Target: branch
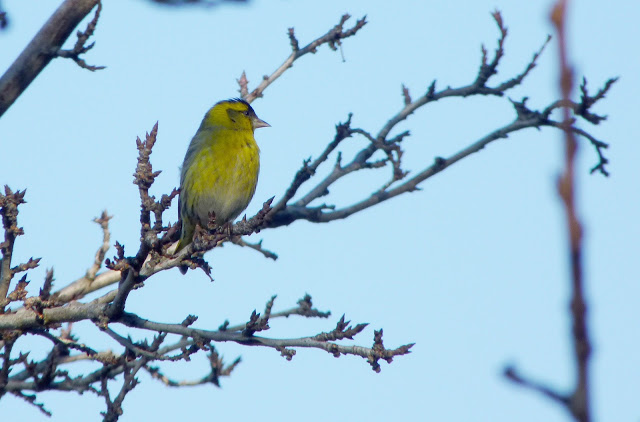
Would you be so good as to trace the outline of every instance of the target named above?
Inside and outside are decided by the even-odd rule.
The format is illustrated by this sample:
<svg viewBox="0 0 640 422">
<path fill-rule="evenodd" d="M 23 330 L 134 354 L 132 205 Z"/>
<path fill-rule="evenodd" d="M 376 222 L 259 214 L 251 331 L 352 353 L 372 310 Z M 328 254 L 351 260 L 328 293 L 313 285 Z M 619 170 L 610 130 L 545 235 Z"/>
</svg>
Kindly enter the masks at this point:
<svg viewBox="0 0 640 422">
<path fill-rule="evenodd" d="M 72 341 L 56 337 L 38 328 L 34 333 L 48 338 L 57 346 L 82 350 L 83 354 L 71 356 L 62 356 L 58 354 L 56 358 L 47 362 L 26 365 L 26 369 L 8 378 L 6 384 L 6 392 L 33 390 L 38 391 L 43 387 L 41 382 L 36 380 L 42 378 L 44 373 L 48 373 L 46 389 L 51 390 L 84 392 L 89 391 L 104 395 L 104 389 L 97 390 L 92 387 L 93 384 L 106 382 L 120 374 L 132 373 L 142 360 L 146 371 L 151 372 L 154 377 L 170 385 L 174 384 L 157 370 L 147 365 L 151 360 L 168 361 L 189 360 L 190 356 L 200 350 L 205 350 L 211 352 L 209 356 L 213 372 L 197 382 L 185 383 L 175 382 L 181 385 L 194 385 L 205 382 L 211 382 L 217 385 L 217 377 L 228 375 L 239 362 L 238 358 L 231 366 L 223 365 L 214 348 L 196 330 L 191 337 L 184 337 L 177 343 L 161 347 L 166 337 L 167 332 L 159 332 L 151 344 L 144 342 L 135 342 L 116 333 L 112 328 L 105 326 L 104 331 L 119 343 L 125 347 L 125 353 L 119 357 L 115 357 L 111 352 L 96 352 Z M 298 303 L 297 307 L 279 312 L 271 313 L 274 297 L 267 303 L 263 317 L 257 317 L 266 323 L 269 319 L 300 315 L 308 317 L 328 317 L 329 313 L 319 311 L 312 307 L 311 298 L 306 294 Z M 86 375 L 70 379 L 66 373 L 55 369 L 60 365 L 88 359 L 103 363 L 104 367 Z M 224 336 L 230 334 L 242 338 L 243 343 L 252 336 L 241 333 L 247 328 L 247 323 L 231 326 L 227 322 L 217 330 Z M 189 316 L 180 325 L 170 325 L 185 330 L 196 321 L 197 317 Z M 10 366 L 25 361 L 26 355 L 19 359 L 9 360 Z M 109 396 L 108 406 L 115 408 L 116 401 Z M 13 337 L 6 337 L 8 348 L 11 348 Z M 125 319 L 132 318 L 141 319 L 134 315 L 124 315 Z M 122 387 L 130 386 L 131 377 Z M 169 355 L 176 350 L 183 351 L 176 355 Z M 106 305 L 101 307 L 103 313 L 106 309 Z M 93 306 L 101 306 L 95 302 Z M 33 382 L 27 380 L 34 377 Z"/>
<path fill-rule="evenodd" d="M 20 266 L 12 268 L 11 263 L 14 245 L 16 238 L 24 233 L 23 229 L 17 225 L 18 205 L 25 203 L 24 199 L 25 191 L 17 191 L 14 193 L 9 187 L 5 185 L 5 194 L 0 194 L 0 213 L 4 230 L 4 240 L 0 245 L 0 249 L 2 253 L 2 259 L 0 262 L 0 314 L 4 313 L 4 308 L 8 302 L 4 301 L 7 296 L 11 281 L 15 273 L 19 271 L 37 266 L 37 261 L 30 260 L 29 262 L 34 264 L 24 264 L 24 269 Z"/>
<path fill-rule="evenodd" d="M 126 313 L 121 316 L 118 322 L 132 328 L 144 329 L 154 331 L 171 333 L 188 337 L 218 342 L 233 342 L 244 345 L 269 347 L 278 351 L 289 360 L 296 353 L 290 348 L 313 348 L 324 350 L 337 357 L 341 355 L 350 355 L 362 357 L 369 361 L 376 372 L 380 369 L 376 362 L 381 358 L 390 362 L 394 356 L 409 354 L 413 344 L 405 345 L 395 349 L 385 349 L 380 346 L 380 340 L 374 343 L 374 347 L 368 348 L 357 346 L 345 346 L 326 340 L 322 335 L 288 339 L 275 339 L 250 335 L 241 332 L 225 330 L 221 331 L 216 331 L 197 329 L 177 324 L 168 324 L 155 322 L 144 319 L 134 314 Z M 342 330 L 339 325 L 332 333 L 337 338 L 350 338 L 344 334 L 344 330 L 352 330 L 350 326 Z M 348 334 L 360 332 L 364 327 L 358 326 L 357 332 L 347 331 Z"/>
<path fill-rule="evenodd" d="M 99 224 L 103 232 L 103 241 L 95 255 L 94 263 L 92 265 L 86 272 L 85 277 L 89 282 L 93 282 L 105 259 L 106 254 L 110 247 L 110 241 L 109 220 L 114 216 L 109 216 L 106 210 L 104 210 L 99 218 L 95 218 L 93 221 L 98 224 Z"/>
<path fill-rule="evenodd" d="M 505 368 L 503 375 L 509 380 L 521 386 L 535 391 L 564 406 L 568 405 L 569 401 L 568 397 L 557 392 L 545 385 L 528 379 L 520 375 L 514 367 L 510 366 Z"/>
<path fill-rule="evenodd" d="M 185 265 L 211 272 L 203 257 L 206 252 L 227 241 L 246 246 L 275 259 L 275 254 L 262 248 L 262 243 L 251 244 L 240 238 L 301 219 L 316 222 L 326 222 L 344 218 L 404 193 L 416 191 L 425 180 L 497 140 L 524 129 L 546 127 L 559 128 L 588 140 L 595 147 L 600 160 L 596 169 L 606 174 L 603 150 L 609 146 L 567 120 L 555 121 L 550 116 L 556 108 L 572 111 L 574 117 L 596 124 L 605 118 L 592 112 L 591 108 L 603 97 L 616 79 L 609 80 L 594 96 L 588 94 L 585 80 L 580 101 L 570 102 L 568 95 L 540 110 L 529 109 L 525 98 L 520 101 L 510 100 L 515 116 L 500 128 L 469 142 L 468 146 L 445 158 L 438 156 L 410 177 L 402 164 L 403 151 L 401 147 L 410 134 L 398 125 L 423 106 L 446 98 L 485 95 L 505 98 L 506 91 L 521 84 L 535 66 L 548 39 L 516 76 L 495 82 L 507 33 L 500 14 L 496 11 L 493 16 L 499 31 L 497 46 L 491 55 L 483 46 L 479 70 L 470 83 L 456 88 L 437 89 L 434 80 L 423 95 L 412 96 L 408 87 L 402 85 L 400 110 L 382 123 L 377 133 L 353 126 L 351 114 L 336 126 L 336 135 L 316 158 L 305 160 L 278 201 L 267 200 L 260 211 L 249 219 L 245 217 L 234 225 L 201 229 L 189 246 L 175 255 L 169 253 L 179 234 L 179 224 L 164 223 L 163 216 L 178 193 L 176 189 L 157 200 L 152 194 L 153 183 L 160 172 L 152 170 L 151 153 L 157 139 L 158 124 L 141 140 L 137 139 L 138 161 L 134 175 L 140 198 L 140 244 L 134 255 L 126 255 L 124 246 L 115 242 L 116 256 L 105 260 L 110 242 L 107 213 L 96 221 L 102 226 L 102 240 L 94 260 L 84 276 L 52 294 L 53 272 L 48 273 L 39 296 L 27 297 L 26 275 L 8 293 L 14 273 L 36 267 L 37 259 L 11 267 L 11 252 L 17 231 L 17 220 L 4 224 L 5 234 L 0 290 L 6 285 L 1 301 L 23 301 L 24 307 L 0 314 L 0 328 L 4 353 L 0 355 L 0 393 L 49 390 L 91 392 L 101 395 L 107 404 L 106 420 L 116 420 L 122 411 L 122 401 L 137 383 L 136 374 L 142 369 L 169 386 L 211 384 L 218 385 L 220 376 L 228 375 L 240 360 L 225 366 L 212 342 L 232 342 L 248 346 L 260 346 L 274 349 L 290 361 L 300 348 L 321 349 L 337 357 L 343 354 L 363 357 L 376 372 L 380 370 L 380 359 L 391 362 L 393 357 L 410 353 L 413 343 L 387 350 L 382 341 L 383 330 L 374 331 L 373 345 L 369 347 L 343 344 L 367 328 L 366 322 L 352 325 L 343 316 L 332 330 L 298 338 L 270 338 L 262 335 L 274 319 L 295 315 L 326 318 L 331 314 L 313 308 L 309 295 L 298 301 L 298 306 L 278 312 L 272 312 L 275 296 L 268 301 L 262 314 L 254 311 L 246 322 L 232 325 L 226 320 L 217 330 L 192 327 L 198 317 L 189 315 L 181 324 L 154 322 L 125 310 L 129 294 L 158 272 Z M 352 36 L 366 24 L 364 17 L 348 30 L 343 28 L 349 16 L 345 15 L 334 28 L 301 49 L 292 28 L 288 33 L 292 52 L 283 64 L 251 92 L 245 73 L 238 79 L 241 95 L 250 101 L 263 95 L 264 90 L 299 58 L 325 44 L 335 50 L 345 38 Z M 368 191 L 349 205 L 340 207 L 319 202 L 328 196 L 334 183 L 356 172 L 381 169 L 388 166 L 391 175 L 372 192 Z M 121 355 L 95 351 L 72 338 L 69 327 L 56 336 L 52 332 L 62 324 L 90 320 L 125 349 Z M 201 350 L 209 353 L 210 373 L 193 381 L 172 380 L 150 364 L 154 361 L 167 362 L 185 359 Z M 16 336 L 28 333 L 42 336 L 54 343 L 48 358 L 37 362 L 28 361 L 25 353 L 12 360 L 11 351 Z M 100 369 L 72 378 L 58 365 L 88 359 L 101 364 Z M 580 323 L 584 323 L 584 309 L 575 299 L 573 305 L 576 351 L 587 343 L 586 330 L 582 336 Z M 114 324 L 155 334 L 152 344 L 119 334 L 114 328 Z M 366 144 L 352 156 L 343 158 L 340 148 L 347 138 L 359 138 Z M 116 288 L 89 302 L 79 302 L 89 293 L 119 282 Z M 97 16 L 79 38 L 80 51 L 93 30 Z M 329 165 L 328 175 L 318 180 L 314 179 L 321 165 Z M 119 390 L 108 384 L 119 374 L 124 381 Z M 164 344 L 169 333 L 181 337 L 173 343 Z M 508 376 L 524 385 L 525 381 L 511 370 Z M 99 273 L 103 261 L 109 270 Z M 583 397 L 576 388 L 576 401 Z M 15 235 L 7 241 L 7 231 Z"/>
<path fill-rule="evenodd" d="M 509 100 L 517 113 L 515 120 L 479 139 L 447 158 L 436 157 L 431 165 L 423 169 L 409 179 L 405 180 L 409 172 L 402 169 L 402 150 L 400 144 L 409 134 L 407 130 L 391 138 L 392 131 L 418 109 L 445 98 L 460 97 L 464 98 L 473 95 L 488 95 L 503 97 L 506 91 L 520 85 L 533 68 L 550 39 L 546 39 L 539 50 L 534 54 L 521 73 L 510 79 L 491 85 L 491 78 L 496 75 L 500 61 L 504 55 L 503 47 L 507 32 L 499 12 L 495 12 L 493 16 L 500 32 L 496 50 L 490 59 L 484 47 L 479 71 L 474 81 L 467 85 L 456 88 L 449 87 L 438 91 L 434 80 L 425 94 L 413 100 L 408 88 L 402 85 L 403 108 L 387 121 L 376 135 L 360 128 L 352 128 L 350 115 L 346 122 L 337 125 L 335 138 L 315 161 L 306 160 L 296 174 L 285 194 L 276 204 L 266 219 L 265 228 L 274 228 L 290 224 L 299 219 L 320 223 L 346 218 L 356 213 L 402 194 L 419 190 L 419 185 L 427 179 L 466 157 L 481 150 L 490 143 L 499 139 L 507 138 L 509 134 L 529 128 L 551 127 L 562 128 L 562 122 L 551 119 L 551 112 L 564 104 L 570 104 L 576 116 L 591 122 L 605 119 L 589 111 L 591 107 L 603 97 L 617 79 L 610 79 L 595 96 L 588 96 L 585 81 L 581 103 L 555 101 L 542 110 L 530 110 L 526 104 L 526 97 L 520 102 Z M 391 167 L 391 177 L 369 196 L 342 208 L 324 204 L 311 207 L 312 202 L 329 195 L 329 189 L 337 181 L 355 172 L 386 167 Z M 312 177 L 319 166 L 328 160 L 329 154 L 335 150 L 341 141 L 355 135 L 363 136 L 370 143 L 353 156 L 350 162 L 343 164 L 342 156 L 339 151 L 336 161 L 328 175 L 309 189 L 302 197 L 292 204 L 288 203 Z M 600 162 L 591 170 L 607 174 L 605 166 L 608 162 L 602 151 L 609 146 L 583 130 L 572 126 L 574 132 L 589 140 L 596 150 Z M 387 157 L 380 160 L 372 160 L 373 155 L 380 151 Z"/>
<path fill-rule="evenodd" d="M 343 123 L 336 124 L 336 134 L 333 140 L 327 146 L 317 159 L 313 160 L 309 159 L 304 161 L 301 169 L 296 174 L 292 182 L 282 199 L 279 200 L 267 216 L 266 220 L 267 224 L 272 219 L 275 214 L 279 213 L 286 207 L 288 202 L 295 196 L 299 188 L 316 173 L 317 168 L 328 159 L 329 155 L 337 148 L 342 141 L 352 136 L 353 132 L 351 128 L 351 122 L 352 114 L 349 114 L 347 120 Z M 297 203 L 306 205 L 309 202 L 302 200 Z M 324 194 L 324 188 L 321 193 Z"/>
<path fill-rule="evenodd" d="M 98 4 L 98 0 L 65 0 L 44 25 L 14 62 L 0 79 L 0 116 L 2 116 L 6 111 L 54 57 L 47 52 L 59 50 L 75 28 L 90 12 Z"/>
<path fill-rule="evenodd" d="M 491 142 L 508 137 L 509 134 L 530 127 L 534 127 L 542 125 L 544 121 L 540 119 L 535 119 L 522 120 L 518 119 L 492 132 L 447 158 L 435 157 L 433 164 L 429 166 L 401 184 L 391 189 L 382 189 L 375 192 L 371 196 L 344 208 L 333 210 L 325 206 L 315 207 L 308 207 L 303 205 L 323 196 L 322 191 L 326 191 L 328 187 L 340 178 L 355 171 L 371 168 L 367 159 L 375 152 L 376 146 L 369 147 L 361 151 L 347 167 L 335 167 L 332 173 L 299 201 L 286 207 L 279 213 L 273 216 L 266 227 L 273 228 L 289 224 L 294 221 L 302 219 L 314 222 L 327 222 L 345 218 L 402 194 L 417 191 L 419 184 L 457 162 L 472 154 L 480 151 Z"/>
<path fill-rule="evenodd" d="M 569 255 L 572 283 L 572 296 L 570 308 L 572 323 L 572 337 L 574 348 L 574 358 L 576 365 L 575 384 L 571 393 L 567 395 L 561 394 L 542 384 L 528 380 L 517 374 L 515 369 L 510 367 L 505 370 L 505 376 L 511 381 L 540 393 L 565 407 L 577 422 L 591 422 L 591 415 L 589 389 L 589 367 L 591 352 L 591 346 L 586 317 L 587 308 L 585 299 L 582 266 L 582 225 L 579 219 L 575 199 L 576 184 L 575 177 L 575 158 L 578 147 L 576 134 L 590 137 L 573 126 L 574 120 L 572 114 L 578 114 L 596 125 L 601 119 L 597 115 L 593 115 L 587 111 L 597 100 L 602 98 L 616 79 L 610 79 L 595 97 L 589 97 L 586 90 L 586 78 L 581 86 L 582 96 L 580 110 L 576 111 L 575 105 L 569 100 L 573 86 L 573 72 L 569 64 L 565 29 L 567 0 L 558 0 L 554 6 L 550 17 L 558 34 L 560 73 L 560 87 L 562 95 L 561 105 L 563 120 L 557 126 L 563 130 L 565 145 L 565 158 L 563 171 L 557 182 L 558 193 L 564 206 L 569 242 Z M 603 159 L 598 146 L 596 146 L 601 162 L 597 167 L 606 175 Z"/>
<path fill-rule="evenodd" d="M 79 56 L 94 48 L 95 42 L 88 45 L 85 45 L 88 40 L 94 33 L 102 8 L 101 0 L 97 0 L 97 6 L 93 19 L 88 24 L 85 31 L 78 31 L 77 34 L 78 39 L 72 50 L 55 49 L 51 50 L 50 54 L 55 57 L 69 58 L 73 60 L 76 64 L 82 68 L 92 71 L 100 70 L 105 68 L 105 66 L 95 66 L 89 65 Z"/>
<path fill-rule="evenodd" d="M 87 270 L 84 276 L 70 283 L 63 288 L 55 292 L 51 296 L 55 303 L 67 303 L 72 300 L 77 300 L 82 298 L 86 295 L 93 292 L 115 283 L 121 279 L 120 271 L 106 271 L 100 274 L 97 274 L 101 267 L 110 246 L 110 239 L 111 237 L 108 224 L 112 216 L 108 216 L 106 209 L 99 218 L 93 220 L 101 226 L 103 234 L 102 242 L 98 249 L 93 263 Z"/>
<path fill-rule="evenodd" d="M 263 239 L 256 243 L 252 243 L 246 242 L 243 238 L 239 237 L 233 237 L 229 240 L 236 245 L 243 247 L 247 247 L 256 251 L 262 254 L 266 258 L 272 259 L 274 261 L 278 259 L 278 255 L 275 253 L 262 247 Z"/>
<path fill-rule="evenodd" d="M 53 293 L 52 296 L 56 302 L 63 303 L 67 303 L 73 300 L 81 299 L 91 293 L 118 282 L 121 278 L 120 271 L 109 270 L 99 274 L 92 280 L 84 276 L 70 283 L 63 288 Z"/>
<path fill-rule="evenodd" d="M 248 89 L 248 80 L 244 71 L 238 81 L 240 87 L 239 91 L 243 99 L 250 103 L 256 99 L 262 97 L 264 90 L 282 75 L 287 69 L 291 67 L 296 60 L 309 53 L 316 53 L 319 46 L 326 44 L 334 51 L 341 45 L 341 41 L 356 34 L 366 23 L 366 16 L 356 21 L 355 25 L 351 28 L 344 30 L 344 25 L 351 16 L 348 14 L 344 14 L 337 25 L 325 34 L 311 42 L 300 50 L 299 43 L 294 33 L 294 28 L 289 28 L 288 35 L 291 43 L 292 51 L 289 57 L 270 75 L 265 75 L 261 83 L 253 90 L 249 94 Z"/>
<path fill-rule="evenodd" d="M 53 414 L 43 406 L 45 404 L 36 402 L 36 395 L 31 395 L 25 394 L 19 391 L 12 391 L 11 394 L 17 397 L 22 399 L 33 406 L 37 408 L 40 412 L 49 417 Z"/>
<path fill-rule="evenodd" d="M 174 380 L 161 373 L 159 368 L 157 367 L 146 366 L 145 368 L 153 378 L 158 380 L 167 386 L 172 387 L 196 386 L 204 384 L 213 384 L 220 388 L 219 377 L 226 377 L 230 376 L 232 372 L 241 361 L 240 357 L 236 358 L 230 365 L 226 365 L 221 357 L 213 347 L 212 347 L 208 357 L 210 365 L 210 372 L 205 376 L 196 380 L 182 380 L 180 381 Z"/>
<path fill-rule="evenodd" d="M 105 373 L 101 378 L 101 389 L 99 394 L 104 397 L 107 407 L 107 411 L 102 413 L 104 417 L 104 422 L 116 422 L 123 413 L 122 408 L 122 404 L 126 395 L 139 383 L 136 377 L 138 371 L 148 363 L 146 358 L 137 359 L 132 365 L 124 365 L 124 379 L 123 384 L 118 394 L 114 400 L 111 399 L 107 384 L 110 377 Z"/>
<path fill-rule="evenodd" d="M 274 228 L 302 219 L 314 222 L 326 222 L 343 218 L 404 193 L 418 191 L 420 183 L 458 161 L 483 148 L 489 143 L 505 137 L 510 133 L 531 127 L 554 126 L 561 124 L 548 118 L 556 102 L 541 112 L 527 109 L 525 102 L 512 102 L 517 112 L 517 120 L 494 131 L 447 158 L 436 157 L 432 164 L 400 184 L 407 174 L 401 167 L 402 150 L 399 143 L 410 134 L 406 131 L 392 137 L 388 136 L 393 128 L 420 107 L 437 100 L 450 97 L 474 95 L 501 95 L 502 90 L 519 84 L 534 66 L 546 41 L 519 76 L 497 84 L 497 88 L 488 87 L 490 79 L 481 78 L 482 84 L 478 84 L 478 78 L 469 85 L 437 91 L 433 82 L 425 94 L 412 102 L 407 87 L 403 88 L 404 107 L 391 118 L 375 136 L 360 128 L 352 128 L 351 114 L 346 121 L 337 125 L 335 138 L 315 160 L 306 160 L 281 199 L 269 210 L 267 205 L 249 221 L 241 221 L 235 225 L 230 233 L 218 232 L 199 237 L 199 241 L 176 256 L 165 255 L 179 229 L 176 225 L 164 227 L 161 215 L 169 206 L 177 190 L 157 201 L 149 193 L 149 189 L 158 173 L 152 170 L 149 158 L 157 133 L 157 125 L 144 142 L 138 141 L 140 156 L 139 167 L 136 171 L 136 181 L 141 191 L 141 218 L 143 243 L 131 264 L 140 269 L 135 285 L 159 271 L 186 264 L 192 268 L 200 267 L 209 271 L 202 255 L 222 242 L 237 238 L 234 236 L 255 233 L 264 228 Z M 392 170 L 391 178 L 371 195 L 341 209 L 325 204 L 310 206 L 311 202 L 328 194 L 330 186 L 339 179 L 357 171 L 381 168 L 389 164 Z M 293 204 L 288 204 L 344 140 L 356 135 L 365 137 L 369 142 L 347 165 L 342 164 L 339 152 L 332 172 Z M 89 293 L 121 280 L 120 271 L 108 271 L 97 275 L 94 281 L 84 277 L 52 295 L 58 300 L 66 303 L 73 298 L 78 299 Z M 500 47 L 506 34 L 498 13 L 493 15 L 502 33 L 495 55 L 490 62 L 484 57 L 483 65 L 496 69 L 502 54 Z M 582 136 L 587 137 L 596 147 L 601 159 L 599 166 L 602 171 L 607 160 L 601 153 L 607 145 L 583 131 Z M 325 35 L 300 50 L 294 37 L 290 38 L 295 51 L 310 51 L 321 43 L 330 40 L 331 36 Z M 326 34 L 352 34 L 364 23 L 346 31 L 338 30 L 344 21 Z M 388 158 L 376 161 L 369 159 L 378 151 L 382 151 Z M 252 247 L 268 257 L 273 257 L 272 253 L 263 249 L 259 244 Z M 588 98 L 596 99 L 602 97 L 612 82 L 595 96 Z M 585 104 L 590 107 L 596 100 L 589 100 Z M 587 115 L 589 109 L 582 109 L 582 113 Z M 237 243 L 251 245 L 240 239 Z M 155 218 L 155 222 L 151 222 L 151 213 Z"/>
<path fill-rule="evenodd" d="M 575 201 L 575 158 L 578 146 L 572 126 L 573 121 L 570 107 L 563 107 L 563 127 L 565 138 L 565 167 L 562 175 L 558 181 L 558 192 L 565 207 L 569 242 L 569 251 L 572 280 L 572 294 L 571 305 L 572 327 L 574 347 L 574 358 L 577 365 L 576 384 L 570 399 L 569 408 L 576 421 L 589 422 L 591 418 L 589 391 L 589 363 L 591 352 L 591 348 L 586 318 L 586 308 L 582 273 L 582 225 L 578 217 Z M 561 73 L 560 82 L 563 101 L 567 103 L 570 97 L 573 84 L 573 73 L 569 63 L 565 29 L 567 0 L 558 0 L 551 14 L 551 19 L 558 33 L 558 37 Z M 587 98 L 585 81 L 582 88 L 585 107 L 581 114 L 585 115 L 589 107 L 608 90 L 611 84 L 607 84 L 599 94 L 592 100 Z"/>
</svg>

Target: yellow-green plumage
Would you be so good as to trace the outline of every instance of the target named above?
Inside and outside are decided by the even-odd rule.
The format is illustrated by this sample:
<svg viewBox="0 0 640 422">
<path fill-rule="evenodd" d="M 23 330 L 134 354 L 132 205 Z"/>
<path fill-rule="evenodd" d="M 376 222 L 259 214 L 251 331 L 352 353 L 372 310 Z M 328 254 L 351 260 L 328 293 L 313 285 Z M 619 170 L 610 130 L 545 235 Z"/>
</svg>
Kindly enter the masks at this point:
<svg viewBox="0 0 640 422">
<path fill-rule="evenodd" d="M 209 213 L 213 212 L 218 226 L 234 220 L 247 207 L 255 192 L 259 171 L 259 149 L 254 138 L 254 129 L 270 126 L 258 118 L 249 104 L 241 99 L 218 102 L 207 112 L 186 153 L 181 173 L 179 204 L 179 216 L 182 223 L 181 237 L 175 251 L 178 252 L 192 241 L 196 224 L 206 228 L 209 221 Z"/>
</svg>

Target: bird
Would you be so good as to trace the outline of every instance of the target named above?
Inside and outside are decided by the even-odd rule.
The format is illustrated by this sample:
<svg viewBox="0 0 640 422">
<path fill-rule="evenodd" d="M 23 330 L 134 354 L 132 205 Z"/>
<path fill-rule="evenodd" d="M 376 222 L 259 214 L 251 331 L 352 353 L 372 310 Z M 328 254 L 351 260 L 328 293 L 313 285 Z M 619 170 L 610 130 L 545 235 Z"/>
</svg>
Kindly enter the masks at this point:
<svg viewBox="0 0 640 422">
<path fill-rule="evenodd" d="M 178 252 L 192 242 L 196 225 L 206 228 L 210 220 L 210 213 L 214 214 L 216 227 L 232 222 L 246 209 L 256 190 L 260 166 L 259 155 L 260 151 L 254 137 L 254 132 L 256 128 L 271 127 L 268 123 L 260 119 L 247 101 L 238 98 L 218 102 L 207 111 L 198 130 L 192 139 L 185 155 L 181 170 L 178 214 L 181 222 L 181 236 L 174 253 Z M 186 267 L 181 267 L 182 274 L 186 273 Z"/>
</svg>

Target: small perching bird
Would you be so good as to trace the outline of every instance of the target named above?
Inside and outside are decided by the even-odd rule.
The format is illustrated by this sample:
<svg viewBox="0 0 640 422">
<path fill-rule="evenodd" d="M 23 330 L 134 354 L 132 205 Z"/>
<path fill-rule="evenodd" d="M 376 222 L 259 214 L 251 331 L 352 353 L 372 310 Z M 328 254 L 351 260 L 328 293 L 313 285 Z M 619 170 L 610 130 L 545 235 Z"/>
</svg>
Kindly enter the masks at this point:
<svg viewBox="0 0 640 422">
<path fill-rule="evenodd" d="M 175 251 L 176 253 L 192 242 L 196 225 L 206 228 L 209 222 L 211 212 L 215 217 L 216 227 L 231 222 L 247 207 L 255 192 L 259 173 L 259 149 L 254 137 L 254 129 L 271 126 L 258 117 L 250 105 L 242 99 L 232 99 L 216 103 L 206 114 L 198 130 L 192 139 L 185 156 L 181 171 L 179 202 L 179 218 L 182 223 L 181 236 Z"/>
</svg>

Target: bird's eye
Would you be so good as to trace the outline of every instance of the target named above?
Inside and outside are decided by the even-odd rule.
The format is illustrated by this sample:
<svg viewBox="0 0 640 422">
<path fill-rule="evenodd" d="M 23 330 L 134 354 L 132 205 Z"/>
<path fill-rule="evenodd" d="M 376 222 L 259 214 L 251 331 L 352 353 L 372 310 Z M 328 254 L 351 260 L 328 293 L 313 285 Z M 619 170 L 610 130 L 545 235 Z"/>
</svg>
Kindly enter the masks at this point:
<svg viewBox="0 0 640 422">
<path fill-rule="evenodd" d="M 246 111 L 245 111 L 242 113 L 246 116 L 249 116 L 249 114 L 248 110 Z"/>
</svg>

